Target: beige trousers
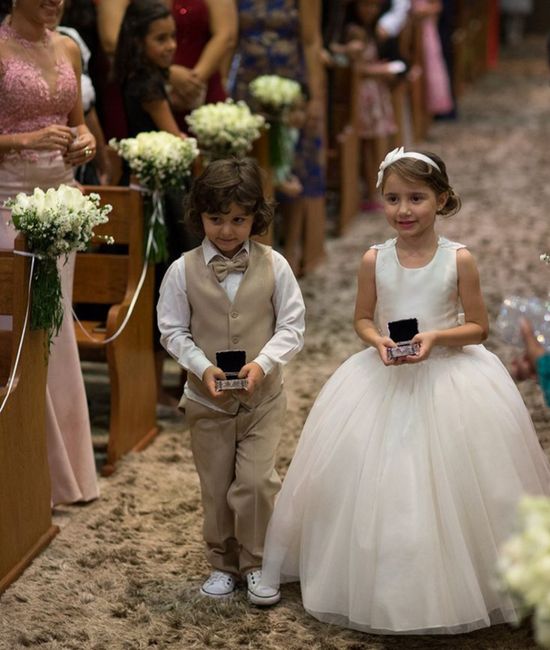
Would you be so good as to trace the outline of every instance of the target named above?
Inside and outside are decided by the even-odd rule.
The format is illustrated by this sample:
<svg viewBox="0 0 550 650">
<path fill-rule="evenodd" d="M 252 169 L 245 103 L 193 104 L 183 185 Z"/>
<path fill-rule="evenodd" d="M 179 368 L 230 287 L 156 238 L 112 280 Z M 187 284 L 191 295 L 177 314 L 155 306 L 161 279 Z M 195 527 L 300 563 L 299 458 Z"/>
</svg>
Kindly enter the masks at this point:
<svg viewBox="0 0 550 650">
<path fill-rule="evenodd" d="M 186 419 L 191 431 L 191 444 L 195 463 L 200 479 L 204 518 L 203 534 L 205 539 L 207 559 L 215 569 L 239 575 L 261 566 L 266 530 L 281 483 L 274 466 L 276 450 L 280 439 L 286 405 L 285 393 L 281 392 L 250 410 L 241 406 L 236 415 L 221 413 L 188 399 L 185 404 Z"/>
</svg>

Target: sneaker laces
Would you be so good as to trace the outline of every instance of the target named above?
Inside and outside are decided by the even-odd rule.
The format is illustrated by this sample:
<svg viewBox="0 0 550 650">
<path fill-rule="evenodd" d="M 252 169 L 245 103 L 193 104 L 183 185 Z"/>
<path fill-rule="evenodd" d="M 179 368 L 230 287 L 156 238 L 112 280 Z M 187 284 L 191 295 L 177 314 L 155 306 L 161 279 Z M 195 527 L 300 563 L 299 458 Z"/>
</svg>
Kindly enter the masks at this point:
<svg viewBox="0 0 550 650">
<path fill-rule="evenodd" d="M 205 582 L 205 586 L 210 586 L 222 580 L 227 587 L 233 585 L 233 580 L 232 576 L 220 571 L 214 571 Z"/>
</svg>

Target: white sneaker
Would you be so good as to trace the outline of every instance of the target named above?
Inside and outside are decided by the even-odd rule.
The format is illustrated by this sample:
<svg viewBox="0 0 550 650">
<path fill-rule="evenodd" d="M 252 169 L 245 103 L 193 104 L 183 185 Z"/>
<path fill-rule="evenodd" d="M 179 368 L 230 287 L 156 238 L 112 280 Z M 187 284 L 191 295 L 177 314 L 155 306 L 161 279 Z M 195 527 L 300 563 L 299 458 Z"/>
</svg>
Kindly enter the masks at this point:
<svg viewBox="0 0 550 650">
<path fill-rule="evenodd" d="M 230 596 L 234 591 L 236 584 L 235 577 L 231 574 L 216 570 L 211 573 L 200 589 L 200 593 L 205 596 L 216 598 L 221 598 Z"/>
<path fill-rule="evenodd" d="M 262 585 L 261 582 L 262 573 L 260 569 L 249 572 L 246 577 L 248 589 L 247 591 L 248 599 L 252 604 L 263 606 L 267 606 L 275 604 L 281 600 L 280 590 L 266 585 Z"/>
</svg>

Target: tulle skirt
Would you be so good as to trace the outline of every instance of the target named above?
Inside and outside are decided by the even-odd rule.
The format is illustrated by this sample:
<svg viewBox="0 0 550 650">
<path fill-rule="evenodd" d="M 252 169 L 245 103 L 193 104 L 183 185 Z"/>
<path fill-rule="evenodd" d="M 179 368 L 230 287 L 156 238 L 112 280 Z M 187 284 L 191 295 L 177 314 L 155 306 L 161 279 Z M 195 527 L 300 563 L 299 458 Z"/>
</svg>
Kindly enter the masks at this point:
<svg viewBox="0 0 550 650">
<path fill-rule="evenodd" d="M 324 386 L 309 415 L 269 525 L 264 556 L 264 583 L 272 585 L 299 578 L 305 610 L 320 620 L 374 633 L 458 633 L 518 618 L 508 597 L 499 591 L 496 570 L 499 547 L 513 531 L 518 500 L 525 493 L 550 494 L 550 469 L 518 390 L 502 363 L 480 344 L 442 352 L 417 365 L 385 367 L 374 349 L 367 349 L 349 358 Z"/>
</svg>

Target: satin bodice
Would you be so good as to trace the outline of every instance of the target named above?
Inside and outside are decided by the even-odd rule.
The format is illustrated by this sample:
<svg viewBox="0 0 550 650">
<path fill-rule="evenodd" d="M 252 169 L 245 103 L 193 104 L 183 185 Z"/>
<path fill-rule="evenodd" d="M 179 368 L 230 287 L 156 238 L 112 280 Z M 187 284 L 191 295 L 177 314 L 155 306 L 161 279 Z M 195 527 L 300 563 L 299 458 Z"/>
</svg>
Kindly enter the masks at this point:
<svg viewBox="0 0 550 650">
<path fill-rule="evenodd" d="M 439 237 L 437 249 L 431 261 L 421 268 L 406 268 L 401 265 L 397 256 L 396 239 L 389 240 L 383 244 L 374 246 L 377 250 L 376 268 L 375 273 L 376 281 L 377 303 L 375 319 L 377 325 L 386 335 L 388 331 L 387 322 L 410 318 L 417 318 L 419 331 L 425 331 L 455 327 L 459 324 L 460 303 L 458 295 L 456 253 L 464 245 Z"/>
<path fill-rule="evenodd" d="M 0 61 L 0 133 L 17 133 L 33 131 L 54 124 L 63 125 L 67 124 L 69 114 L 74 106 L 78 96 L 76 75 L 68 58 L 59 57 L 56 63 L 56 73 L 55 84 L 51 87 L 41 73 L 40 69 L 30 60 L 14 56 L 5 56 Z M 0 27 L 0 40 L 14 39 L 24 47 L 26 43 L 28 48 L 34 46 L 22 38 L 5 22 Z M 47 33 L 46 39 L 52 39 L 51 35 Z"/>
</svg>

